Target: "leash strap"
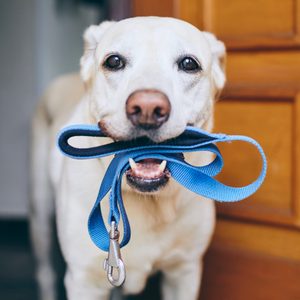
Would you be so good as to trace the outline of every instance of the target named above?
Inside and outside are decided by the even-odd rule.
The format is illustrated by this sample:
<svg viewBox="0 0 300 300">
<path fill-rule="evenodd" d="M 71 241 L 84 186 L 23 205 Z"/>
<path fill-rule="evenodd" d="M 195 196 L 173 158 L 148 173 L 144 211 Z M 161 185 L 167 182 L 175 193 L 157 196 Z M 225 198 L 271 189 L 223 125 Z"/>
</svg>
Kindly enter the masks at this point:
<svg viewBox="0 0 300 300">
<path fill-rule="evenodd" d="M 74 147 L 69 144 L 69 138 L 76 136 L 99 137 L 105 137 L 104 133 L 96 125 L 75 125 L 64 128 L 60 132 L 58 138 L 58 146 L 63 153 L 70 158 L 79 159 L 83 159 L 100 158 L 105 156 L 114 155 L 101 183 L 98 195 L 89 217 L 88 226 L 90 236 L 96 246 L 105 251 L 109 250 L 110 237 L 105 225 L 101 211 L 101 201 L 109 191 L 110 212 L 108 218 L 108 225 L 115 221 L 117 225 L 122 220 L 124 232 L 120 247 L 126 246 L 130 239 L 130 227 L 125 208 L 123 203 L 121 191 L 121 183 L 123 174 L 130 168 L 129 163 L 129 158 L 133 159 L 137 162 L 147 158 L 166 160 L 168 169 L 175 180 L 188 189 L 199 195 L 222 202 L 235 202 L 246 198 L 256 192 L 263 182 L 266 174 L 267 164 L 266 158 L 262 148 L 254 139 L 244 136 L 236 135 L 214 134 L 189 126 L 179 137 L 157 144 L 156 144 L 145 138 L 140 138 L 133 141 L 118 141 L 99 146 L 88 148 L 78 148 Z M 214 178 L 222 169 L 223 165 L 222 155 L 215 144 L 219 142 L 230 142 L 233 141 L 243 141 L 251 144 L 256 147 L 260 154 L 262 161 L 262 169 L 257 179 L 250 184 L 242 187 L 233 187 L 225 185 Z M 194 166 L 185 161 L 182 153 L 187 152 L 197 152 L 200 151 L 209 151 L 215 155 L 214 161 L 204 166 Z"/>
</svg>

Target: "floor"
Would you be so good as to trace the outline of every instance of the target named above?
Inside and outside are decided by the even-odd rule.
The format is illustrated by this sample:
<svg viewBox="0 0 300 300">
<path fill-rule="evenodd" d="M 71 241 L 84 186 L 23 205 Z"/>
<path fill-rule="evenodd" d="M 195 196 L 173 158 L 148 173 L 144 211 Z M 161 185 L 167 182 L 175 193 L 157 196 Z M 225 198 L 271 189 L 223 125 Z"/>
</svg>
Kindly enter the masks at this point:
<svg viewBox="0 0 300 300">
<path fill-rule="evenodd" d="M 33 267 L 34 263 L 28 240 L 28 227 L 26 222 L 22 221 L 0 221 L 0 299 L 6 300 L 22 300 L 37 299 L 36 286 L 34 279 Z"/>
<path fill-rule="evenodd" d="M 9 220 L 0 220 L 0 300 L 37 300 L 37 286 L 34 279 L 34 260 L 31 250 L 28 229 L 28 222 L 24 220 L 22 221 L 18 220 L 14 221 Z M 131 300 L 141 300 L 160 299 L 160 294 L 159 281 L 161 276 L 158 275 L 150 279 L 145 290 L 141 295 L 124 298 L 121 297 L 119 292 L 115 290 L 110 300 L 118 300 L 122 299 Z M 64 290 L 62 280 L 59 281 L 59 300 L 64 300 L 65 298 Z M 64 268 L 60 266 L 61 271 Z"/>
<path fill-rule="evenodd" d="M 215 244 L 206 255 L 204 274 L 204 278 L 202 286 L 200 299 L 210 300 L 220 299 L 221 294 L 223 299 L 238 300 L 242 299 L 279 300 L 300 300 L 300 288 L 299 282 L 300 274 L 300 266 L 294 262 L 250 252 L 240 251 Z M 34 261 L 30 246 L 27 221 L 6 221 L 0 219 L 0 300 L 37 300 L 37 287 L 34 278 Z M 160 300 L 160 287 L 159 283 L 161 275 L 150 279 L 145 291 L 141 295 L 124 298 L 116 289 L 110 300 Z M 59 298 L 56 300 L 65 300 L 63 282 L 62 278 L 59 282 Z M 63 266 L 57 256 L 55 260 L 62 274 Z"/>
</svg>

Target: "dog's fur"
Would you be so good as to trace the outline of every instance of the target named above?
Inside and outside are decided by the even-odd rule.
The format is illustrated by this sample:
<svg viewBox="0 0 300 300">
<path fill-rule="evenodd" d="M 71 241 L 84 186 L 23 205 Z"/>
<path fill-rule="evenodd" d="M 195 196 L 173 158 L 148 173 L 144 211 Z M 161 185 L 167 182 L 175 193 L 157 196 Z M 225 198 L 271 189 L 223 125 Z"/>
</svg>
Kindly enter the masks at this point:
<svg viewBox="0 0 300 300">
<path fill-rule="evenodd" d="M 31 224 L 34 247 L 38 263 L 38 279 L 43 300 L 55 300 L 55 293 L 53 287 L 54 275 L 49 258 L 50 244 L 50 219 L 53 212 L 52 199 L 54 195 L 59 242 L 67 265 L 65 280 L 68 300 L 93 300 L 108 299 L 111 287 L 107 281 L 105 272 L 102 268 L 102 263 L 107 254 L 99 250 L 90 240 L 87 230 L 87 219 L 97 195 L 99 185 L 110 159 L 77 161 L 65 157 L 57 150 L 55 141 L 58 130 L 65 125 L 77 123 L 95 124 L 101 121 L 112 139 L 130 139 L 145 135 L 157 142 L 174 137 L 182 133 L 188 123 L 208 130 L 212 130 L 214 101 L 225 83 L 224 66 L 225 46 L 211 34 L 200 31 L 188 23 L 171 18 L 139 17 L 116 22 L 105 22 L 97 26 L 88 27 L 84 35 L 85 49 L 81 61 L 81 78 L 76 74 L 63 77 L 54 82 L 39 105 L 33 121 L 32 170 L 32 182 L 33 188 Z M 190 300 L 197 299 L 202 267 L 202 257 L 208 246 L 214 228 L 215 214 L 213 201 L 202 198 L 178 185 L 171 179 L 167 186 L 154 194 L 141 194 L 129 187 L 123 180 L 123 196 L 132 229 L 131 242 L 122 249 L 122 256 L 127 268 L 127 276 L 124 286 L 125 293 L 138 293 L 144 288 L 147 277 L 156 270 L 163 271 L 163 296 L 165 300 Z M 127 118 L 125 111 L 126 100 L 133 92 L 144 89 L 153 89 L 161 91 L 168 97 L 171 105 L 171 113 L 167 122 L 151 133 L 136 130 Z M 108 53 L 120 53 L 128 60 L 128 67 L 119 72 L 110 72 L 101 66 Z M 202 71 L 195 74 L 186 73 L 178 69 L 177 59 L 186 54 L 194 56 L 201 64 Z M 73 141 L 78 146 L 86 147 L 95 143 L 92 139 L 81 138 Z M 190 156 L 190 160 L 199 163 L 209 159 L 202 154 Z M 103 201 L 104 216 L 108 210 L 107 201 Z"/>
</svg>

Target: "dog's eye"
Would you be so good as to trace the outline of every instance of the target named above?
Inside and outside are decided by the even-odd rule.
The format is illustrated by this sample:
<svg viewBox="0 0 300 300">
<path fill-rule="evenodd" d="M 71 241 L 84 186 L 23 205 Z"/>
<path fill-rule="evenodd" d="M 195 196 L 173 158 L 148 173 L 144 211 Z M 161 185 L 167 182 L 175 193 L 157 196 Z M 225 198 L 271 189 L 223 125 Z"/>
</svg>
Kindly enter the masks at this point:
<svg viewBox="0 0 300 300">
<path fill-rule="evenodd" d="M 104 62 L 103 66 L 107 69 L 112 71 L 116 71 L 124 68 L 125 66 L 125 60 L 122 56 L 118 55 L 110 55 Z"/>
<path fill-rule="evenodd" d="M 190 73 L 195 73 L 202 70 L 202 69 L 200 65 L 194 58 L 190 57 L 184 57 L 178 61 L 178 68 L 183 71 Z"/>
</svg>

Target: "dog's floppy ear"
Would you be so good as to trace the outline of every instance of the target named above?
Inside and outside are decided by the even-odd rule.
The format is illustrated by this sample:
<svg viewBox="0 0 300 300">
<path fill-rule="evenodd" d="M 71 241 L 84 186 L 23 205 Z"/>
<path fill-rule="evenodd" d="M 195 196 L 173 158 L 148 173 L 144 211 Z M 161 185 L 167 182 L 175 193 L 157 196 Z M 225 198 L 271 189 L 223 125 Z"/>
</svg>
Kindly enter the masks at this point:
<svg viewBox="0 0 300 300">
<path fill-rule="evenodd" d="M 83 55 L 80 60 L 80 65 L 81 69 L 80 73 L 83 81 L 86 82 L 91 78 L 93 68 L 95 63 L 94 60 L 94 53 L 97 46 L 106 30 L 110 27 L 116 22 L 112 21 L 105 21 L 98 25 L 92 25 L 86 29 L 83 35 L 84 45 L 84 51 Z"/>
<path fill-rule="evenodd" d="M 213 79 L 217 94 L 218 95 L 221 91 L 225 84 L 226 79 L 225 72 L 225 71 L 226 49 L 224 43 L 219 40 L 211 33 L 207 32 L 203 32 L 204 35 L 210 46 L 212 53 L 213 58 L 212 65 L 212 73 Z"/>
</svg>

